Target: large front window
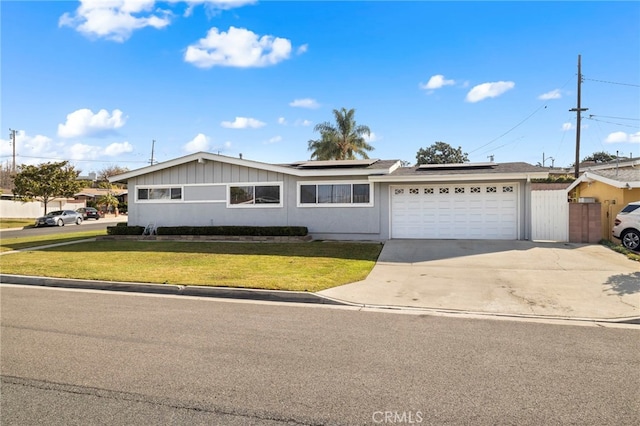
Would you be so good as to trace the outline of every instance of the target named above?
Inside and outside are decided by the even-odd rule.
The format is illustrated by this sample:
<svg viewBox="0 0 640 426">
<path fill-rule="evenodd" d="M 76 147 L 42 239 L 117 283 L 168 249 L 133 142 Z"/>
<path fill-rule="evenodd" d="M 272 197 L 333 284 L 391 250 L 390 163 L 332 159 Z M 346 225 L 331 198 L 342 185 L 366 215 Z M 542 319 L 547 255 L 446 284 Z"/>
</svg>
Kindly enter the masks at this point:
<svg viewBox="0 0 640 426">
<path fill-rule="evenodd" d="M 236 206 L 244 206 L 279 207 L 282 205 L 281 200 L 281 185 L 259 185 L 229 185 L 229 205 Z"/>
<path fill-rule="evenodd" d="M 367 183 L 320 183 L 308 184 L 299 184 L 299 204 L 302 206 L 343 205 L 348 205 L 359 206 L 365 205 L 369 206 L 372 204 L 371 197 L 371 184 Z"/>
</svg>

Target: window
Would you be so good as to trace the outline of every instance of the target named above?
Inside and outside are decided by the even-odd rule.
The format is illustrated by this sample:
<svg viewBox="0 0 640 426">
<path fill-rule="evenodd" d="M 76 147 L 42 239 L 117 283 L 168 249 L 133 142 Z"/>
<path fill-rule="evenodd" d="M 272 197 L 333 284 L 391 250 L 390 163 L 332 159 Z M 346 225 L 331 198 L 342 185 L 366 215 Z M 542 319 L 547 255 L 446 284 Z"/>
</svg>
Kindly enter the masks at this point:
<svg viewBox="0 0 640 426">
<path fill-rule="evenodd" d="M 456 194 L 465 193 L 465 188 L 463 187 L 455 187 L 455 190 L 454 191 Z"/>
<path fill-rule="evenodd" d="M 394 191 L 395 195 L 399 195 L 404 194 L 404 189 L 402 188 L 396 188 Z"/>
<path fill-rule="evenodd" d="M 448 194 L 449 192 L 449 188 L 445 187 L 441 187 L 440 189 L 439 187 L 439 193 L 442 194 Z"/>
<path fill-rule="evenodd" d="M 137 201 L 182 201 L 182 187 L 151 187 L 147 188 L 137 188 Z"/>
<path fill-rule="evenodd" d="M 319 206 L 322 205 L 371 205 L 371 185 L 368 183 L 316 183 L 312 184 L 299 184 L 299 204 L 308 206 L 313 205 Z"/>
<path fill-rule="evenodd" d="M 471 187 L 470 192 L 473 193 L 480 193 L 481 191 L 480 192 L 480 187 Z"/>
<path fill-rule="evenodd" d="M 486 190 L 487 193 L 495 193 L 496 191 L 496 187 L 494 186 L 490 187 L 487 187 Z"/>
<path fill-rule="evenodd" d="M 409 190 L 410 194 L 419 194 L 419 189 L 417 188 L 410 188 Z"/>
<path fill-rule="evenodd" d="M 503 193 L 506 193 L 513 192 L 513 186 L 505 186 L 501 189 L 503 189 Z"/>
<path fill-rule="evenodd" d="M 252 185 L 229 185 L 229 205 L 236 206 L 251 206 L 258 205 L 264 207 L 270 206 L 273 207 L 281 207 L 281 185 Z"/>
<path fill-rule="evenodd" d="M 434 194 L 434 188 L 425 188 L 424 190 L 424 194 Z"/>
</svg>

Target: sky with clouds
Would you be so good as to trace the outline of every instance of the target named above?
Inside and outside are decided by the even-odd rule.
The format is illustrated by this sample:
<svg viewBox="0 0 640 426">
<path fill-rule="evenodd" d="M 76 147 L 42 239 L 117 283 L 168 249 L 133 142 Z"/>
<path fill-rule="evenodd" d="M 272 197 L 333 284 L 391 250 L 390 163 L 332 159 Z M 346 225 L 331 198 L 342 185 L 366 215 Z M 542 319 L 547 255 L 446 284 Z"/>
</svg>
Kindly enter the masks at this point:
<svg viewBox="0 0 640 426">
<path fill-rule="evenodd" d="M 313 126 L 333 118 L 333 109 L 356 108 L 356 121 L 371 128 L 372 158 L 397 159 L 415 163 L 416 151 L 441 140 L 468 153 L 471 161 L 523 161 L 536 164 L 546 157 L 546 165 L 569 166 L 575 158 L 576 108 L 578 54 L 582 55 L 582 97 L 581 158 L 598 151 L 640 156 L 640 2 L 418 2 L 198 0 L 85 0 L 77 2 L 4 1 L 0 3 L 1 58 L 0 161 L 11 164 L 14 155 L 9 129 L 16 130 L 16 162 L 21 165 L 69 159 L 84 174 L 114 165 L 135 169 L 149 164 L 153 142 L 155 161 L 165 161 L 194 152 L 205 151 L 273 163 L 281 163 L 309 159 L 308 140 L 319 138 Z"/>
</svg>

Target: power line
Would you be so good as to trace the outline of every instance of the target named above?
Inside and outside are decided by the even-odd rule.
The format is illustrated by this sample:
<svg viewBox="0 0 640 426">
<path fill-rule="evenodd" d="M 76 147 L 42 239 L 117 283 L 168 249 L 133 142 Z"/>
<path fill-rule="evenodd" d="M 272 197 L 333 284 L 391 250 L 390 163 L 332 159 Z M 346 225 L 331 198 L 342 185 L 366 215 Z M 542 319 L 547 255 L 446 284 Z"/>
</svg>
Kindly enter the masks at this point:
<svg viewBox="0 0 640 426">
<path fill-rule="evenodd" d="M 604 83 L 611 84 L 628 86 L 635 87 L 640 87 L 640 85 L 636 84 L 626 83 L 614 82 L 610 81 L 587 78 L 586 79 L 583 75 L 583 80 L 587 80 L 591 81 Z"/>
<path fill-rule="evenodd" d="M 595 117 L 612 118 L 612 119 L 627 120 L 640 121 L 640 118 L 628 118 L 620 117 L 608 116 L 591 114 L 590 113 L 589 118 Z"/>
<path fill-rule="evenodd" d="M 594 121 L 601 122 L 620 126 L 634 128 L 640 128 L 640 126 L 636 125 L 631 125 L 619 123 L 614 122 L 610 121 L 596 119 L 591 116 L 587 117 L 587 119 Z"/>
</svg>

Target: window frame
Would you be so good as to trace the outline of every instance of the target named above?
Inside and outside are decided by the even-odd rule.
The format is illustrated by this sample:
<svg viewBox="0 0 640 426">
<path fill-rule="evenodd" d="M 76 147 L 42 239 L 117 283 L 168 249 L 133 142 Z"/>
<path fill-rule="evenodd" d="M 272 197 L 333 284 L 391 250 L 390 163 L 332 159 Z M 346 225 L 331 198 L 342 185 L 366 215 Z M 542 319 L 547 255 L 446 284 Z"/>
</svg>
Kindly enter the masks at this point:
<svg viewBox="0 0 640 426">
<path fill-rule="evenodd" d="M 184 202 L 184 185 L 176 185 L 167 184 L 163 185 L 135 185 L 135 203 L 180 203 Z M 148 199 L 150 198 L 143 199 L 139 198 L 139 190 L 143 189 L 148 191 L 156 189 L 168 189 L 169 198 L 157 199 Z M 180 191 L 180 198 L 173 198 L 173 191 L 179 189 Z M 147 196 L 149 193 L 147 191 Z"/>
<path fill-rule="evenodd" d="M 297 207 L 302 208 L 349 208 L 374 207 L 374 183 L 366 180 L 337 180 L 335 181 L 297 181 L 296 199 Z M 318 187 L 324 185 L 351 185 L 351 203 L 318 203 Z M 354 189 L 354 185 L 369 185 L 369 202 L 365 203 L 353 203 Z M 312 185 L 316 187 L 316 203 L 303 203 L 301 200 L 301 196 L 302 186 L 312 186 Z"/>
<path fill-rule="evenodd" d="M 250 208 L 254 209 L 267 208 L 284 208 L 283 198 L 284 200 L 284 184 L 281 180 L 277 182 L 244 182 L 226 183 L 226 204 L 227 208 Z M 279 189 L 279 203 L 255 203 L 255 187 L 265 186 L 278 187 Z M 253 187 L 253 199 L 254 203 L 248 204 L 231 204 L 231 187 Z"/>
</svg>

